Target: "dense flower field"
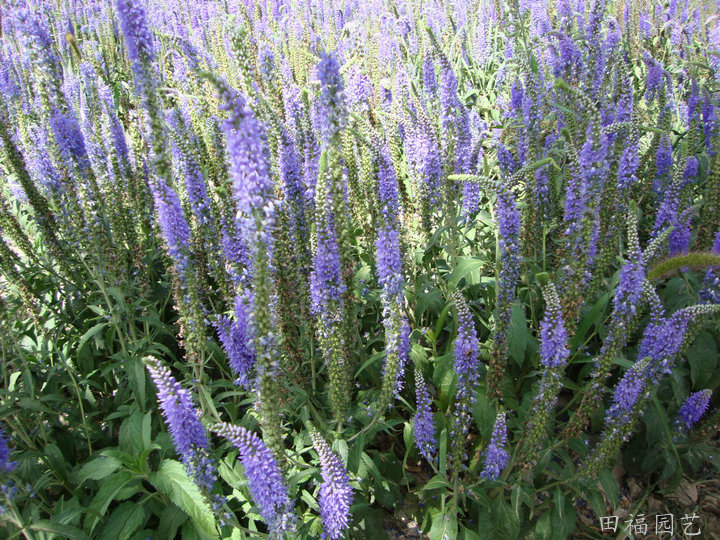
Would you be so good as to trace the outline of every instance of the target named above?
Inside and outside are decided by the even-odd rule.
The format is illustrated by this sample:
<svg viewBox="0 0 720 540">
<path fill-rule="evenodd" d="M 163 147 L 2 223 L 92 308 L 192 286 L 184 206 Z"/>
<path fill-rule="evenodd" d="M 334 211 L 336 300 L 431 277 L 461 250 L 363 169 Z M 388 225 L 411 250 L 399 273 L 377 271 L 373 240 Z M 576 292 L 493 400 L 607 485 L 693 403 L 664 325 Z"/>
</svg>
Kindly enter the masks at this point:
<svg viewBox="0 0 720 540">
<path fill-rule="evenodd" d="M 390 517 L 407 508 L 428 539 L 601 537 L 619 505 L 624 475 L 642 478 L 649 493 L 670 492 L 683 481 L 718 477 L 720 298 L 720 28 L 717 3 L 512 0 L 445 1 L 441 0 L 206 0 L 9 0 L 0 6 L 0 486 L 0 537 L 36 539 L 385 538 Z"/>
</svg>

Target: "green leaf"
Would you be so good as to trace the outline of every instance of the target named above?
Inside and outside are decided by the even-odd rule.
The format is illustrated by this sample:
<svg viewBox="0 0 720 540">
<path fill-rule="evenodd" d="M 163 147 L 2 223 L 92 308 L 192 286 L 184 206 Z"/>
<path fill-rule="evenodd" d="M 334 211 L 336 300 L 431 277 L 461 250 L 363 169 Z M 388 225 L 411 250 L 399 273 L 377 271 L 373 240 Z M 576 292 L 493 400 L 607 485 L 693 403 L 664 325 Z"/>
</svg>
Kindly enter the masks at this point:
<svg viewBox="0 0 720 540">
<path fill-rule="evenodd" d="M 411 345 L 411 349 L 409 354 L 411 359 L 415 365 L 422 366 L 427 360 L 427 353 L 423 347 L 419 343 L 413 342 Z"/>
<path fill-rule="evenodd" d="M 619 501 L 619 490 L 616 479 L 609 470 L 605 469 L 598 474 L 598 478 L 606 496 L 609 500 L 612 506 L 616 506 Z"/>
<path fill-rule="evenodd" d="M 512 307 L 511 321 L 508 339 L 509 353 L 518 366 L 522 366 L 525 355 L 525 351 L 529 343 L 533 339 L 528 327 L 527 322 L 522 304 L 517 300 Z"/>
<path fill-rule="evenodd" d="M 133 415 L 125 419 L 122 423 L 119 432 L 119 445 L 121 449 L 133 455 L 139 455 L 143 450 L 143 425 L 144 415 L 137 410 Z"/>
<path fill-rule="evenodd" d="M 137 478 L 127 471 L 120 471 L 112 476 L 105 482 L 101 486 L 90 506 L 90 510 L 94 515 L 88 516 L 85 526 L 92 532 L 100 519 L 105 515 L 109 506 L 123 488 Z"/>
<path fill-rule="evenodd" d="M 44 451 L 45 459 L 54 472 L 61 480 L 65 481 L 68 477 L 67 465 L 64 457 L 59 447 L 54 444 L 49 444 L 45 446 Z"/>
<path fill-rule="evenodd" d="M 215 520 L 210 508 L 204 500 L 198 488 L 188 476 L 184 465 L 174 460 L 166 459 L 161 463 L 157 472 L 151 474 L 150 481 L 157 489 L 168 496 L 170 500 L 189 515 L 198 530 L 212 537 L 217 537 Z"/>
<path fill-rule="evenodd" d="M 717 347 L 715 341 L 710 333 L 706 331 L 700 334 L 689 349 L 687 355 L 691 370 L 691 376 L 693 387 L 698 388 L 703 388 L 710 380 L 717 371 L 718 357 Z"/>
<path fill-rule="evenodd" d="M 51 522 L 47 520 L 40 520 L 28 525 L 29 528 L 34 531 L 49 533 L 53 535 L 57 535 L 64 540 L 89 540 L 89 537 L 81 530 L 75 527 Z"/>
<path fill-rule="evenodd" d="M 421 286 L 421 290 L 418 294 L 417 297 L 415 313 L 416 319 L 420 319 L 424 313 L 429 311 L 431 315 L 436 314 L 444 307 L 444 299 L 441 291 L 429 282 L 427 282 Z"/>
<path fill-rule="evenodd" d="M 134 358 L 126 360 L 123 364 L 128 378 L 128 382 L 133 392 L 133 396 L 138 400 L 141 411 L 145 411 L 146 407 L 146 369 L 141 357 L 139 355 Z"/>
<path fill-rule="evenodd" d="M 143 450 L 146 451 L 151 448 L 152 444 L 151 428 L 152 426 L 152 412 L 149 412 L 144 415 L 141 431 L 142 435 L 142 440 Z"/>
<path fill-rule="evenodd" d="M 117 470 L 122 464 L 120 460 L 112 457 L 101 456 L 84 465 L 77 474 L 77 483 L 81 484 L 89 479 L 94 480 L 100 480 L 108 476 Z"/>
<path fill-rule="evenodd" d="M 372 364 L 384 358 L 386 353 L 384 350 L 382 350 L 368 358 L 358 370 L 355 375 L 356 378 L 366 369 Z"/>
<path fill-rule="evenodd" d="M 124 502 L 111 514 L 101 534 L 100 538 L 111 538 L 119 540 L 127 540 L 142 524 L 145 518 L 145 511 L 142 505 L 132 502 Z"/>
<path fill-rule="evenodd" d="M 460 281 L 465 278 L 468 284 L 468 285 L 479 284 L 480 273 L 478 271 L 487 261 L 483 258 L 475 256 L 464 256 L 458 257 L 458 261 L 448 280 L 448 287 L 451 291 L 456 289 Z"/>
<path fill-rule="evenodd" d="M 553 534 L 551 523 L 551 516 L 549 512 L 546 512 L 539 517 L 536 524 L 535 529 L 535 540 L 549 540 L 553 538 Z"/>
<path fill-rule="evenodd" d="M 582 318 L 572 339 L 571 340 L 571 349 L 579 349 L 585 340 L 587 332 L 593 324 L 596 328 L 602 325 L 603 320 L 600 315 L 604 313 L 610 298 L 610 293 L 604 295 L 587 311 L 583 310 Z"/>
<path fill-rule="evenodd" d="M 241 473 L 241 466 L 235 456 L 228 456 L 219 462 L 218 471 L 221 477 L 233 488 L 239 488 L 246 484 L 245 478 Z"/>
<path fill-rule="evenodd" d="M 110 324 L 109 322 L 103 322 L 96 325 L 91 328 L 82 336 L 78 342 L 77 350 L 79 355 L 82 350 L 87 342 L 94 337 Z"/>
<path fill-rule="evenodd" d="M 121 462 L 123 466 L 132 469 L 136 464 L 137 460 L 136 456 L 133 455 L 114 448 L 109 448 L 102 451 L 101 454 L 103 456 L 115 459 Z"/>
<path fill-rule="evenodd" d="M 495 423 L 497 413 L 494 405 L 491 400 L 487 398 L 487 388 L 482 384 L 478 389 L 475 402 L 473 406 L 473 417 L 480 433 L 483 439 L 489 440 Z"/>
<path fill-rule="evenodd" d="M 205 533 L 200 531 L 195 523 L 190 520 L 190 521 L 185 522 L 182 528 L 181 536 L 182 540 L 204 540 L 208 537 Z"/>
<path fill-rule="evenodd" d="M 606 509 L 605 502 L 602 495 L 599 491 L 591 489 L 584 491 L 583 495 L 595 513 L 596 517 L 600 517 L 604 515 Z"/>
<path fill-rule="evenodd" d="M 511 496 L 511 501 L 514 512 L 518 520 L 521 520 L 522 512 L 522 506 L 525 505 L 530 509 L 533 505 L 534 496 L 532 496 L 533 488 L 517 484 L 513 489 Z"/>
<path fill-rule="evenodd" d="M 460 531 L 459 540 L 481 540 L 481 536 L 477 533 L 461 525 L 460 527 Z"/>
<path fill-rule="evenodd" d="M 491 509 L 490 513 L 493 524 L 493 530 L 510 538 L 517 538 L 520 526 L 520 521 L 513 510 L 502 497 L 499 497 L 491 503 Z"/>
<path fill-rule="evenodd" d="M 458 528 L 457 519 L 455 513 L 450 513 L 444 514 L 440 512 L 433 517 L 431 529 L 429 535 L 431 539 L 446 540 L 453 540 L 457 539 L 458 533 Z"/>
<path fill-rule="evenodd" d="M 421 491 L 427 491 L 435 489 L 443 489 L 449 487 L 449 485 L 445 478 L 439 475 L 434 475 L 421 489 Z"/>
<path fill-rule="evenodd" d="M 439 468 L 439 472 L 443 475 L 445 475 L 447 470 L 447 445 L 448 433 L 447 429 L 443 429 L 440 434 L 439 441 L 438 458 Z"/>
<path fill-rule="evenodd" d="M 438 317 L 437 322 L 435 326 L 435 336 L 439 336 L 443 329 L 447 315 L 452 306 L 452 303 L 447 303 L 443 308 L 439 316 Z"/>
<path fill-rule="evenodd" d="M 566 498 L 559 486 L 555 490 L 552 523 L 553 533 L 556 538 L 567 538 L 575 528 L 576 518 L 576 513 L 571 498 Z"/>
</svg>

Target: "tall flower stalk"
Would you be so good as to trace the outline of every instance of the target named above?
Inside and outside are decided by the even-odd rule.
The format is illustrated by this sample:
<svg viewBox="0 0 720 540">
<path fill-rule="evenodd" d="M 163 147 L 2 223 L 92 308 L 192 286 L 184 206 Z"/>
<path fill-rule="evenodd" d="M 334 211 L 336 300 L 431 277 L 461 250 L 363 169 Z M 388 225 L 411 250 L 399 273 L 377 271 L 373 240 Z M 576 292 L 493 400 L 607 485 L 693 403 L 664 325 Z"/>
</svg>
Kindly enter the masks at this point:
<svg viewBox="0 0 720 540">
<path fill-rule="evenodd" d="M 410 327 L 403 312 L 404 300 L 404 281 L 400 245 L 399 224 L 398 220 L 399 204 L 396 179 L 387 148 L 382 148 L 377 157 L 378 169 L 378 200 L 380 208 L 380 226 L 376 241 L 376 258 L 379 283 L 382 287 L 383 324 L 385 329 L 385 363 L 383 375 L 383 382 L 377 407 L 377 415 L 381 415 L 392 402 L 393 396 L 399 393 L 402 386 L 402 379 L 410 348 Z"/>
<path fill-rule="evenodd" d="M 277 330 L 276 297 L 273 262 L 274 242 L 273 232 L 275 227 L 278 203 L 274 195 L 274 185 L 270 175 L 269 154 L 264 127 L 255 117 L 248 103 L 222 80 L 212 79 L 230 116 L 223 124 L 227 145 L 227 154 L 233 186 L 232 197 L 237 209 L 235 225 L 247 247 L 251 270 L 250 286 L 244 291 L 248 300 L 248 322 L 246 327 L 247 335 L 252 336 L 257 375 L 255 387 L 258 393 L 258 403 L 265 440 L 275 453 L 277 459 L 284 464 L 285 460 L 282 427 L 278 409 L 280 399 L 280 336 Z"/>
<path fill-rule="evenodd" d="M 624 347 L 632 332 L 641 313 L 641 309 L 649 302 L 644 257 L 640 247 L 637 228 L 637 217 L 633 209 L 627 216 L 627 229 L 628 259 L 620 270 L 619 281 L 615 292 L 609 332 L 601 348 L 592 372 L 590 386 L 584 395 L 579 407 L 565 429 L 564 438 L 570 438 L 580 433 L 589 420 L 592 411 L 605 391 L 604 387 L 605 381 L 609 378 L 612 362 L 618 352 Z"/>
<path fill-rule="evenodd" d="M 353 265 L 350 249 L 349 228 L 345 205 L 346 186 L 344 181 L 342 157 L 342 134 L 347 122 L 347 113 L 344 94 L 344 85 L 338 62 L 334 55 L 323 53 L 317 68 L 321 86 L 319 110 L 322 150 L 318 177 L 315 189 L 315 232 L 310 290 L 312 309 L 317 318 L 317 334 L 330 377 L 329 386 L 330 402 L 335 420 L 341 422 L 346 418 L 351 392 L 351 367 L 350 350 L 353 339 L 354 314 L 350 296 L 352 284 Z"/>
<path fill-rule="evenodd" d="M 516 297 L 516 287 L 520 274 L 520 241 L 521 221 L 520 214 L 515 196 L 510 185 L 500 186 L 495 210 L 495 214 L 498 225 L 498 246 L 497 299 L 495 321 L 493 353 L 488 374 L 488 383 L 491 397 L 498 399 L 502 397 L 502 384 L 504 368 L 506 364 L 508 349 L 508 334 L 513 305 Z"/>
<path fill-rule="evenodd" d="M 641 414 L 654 386 L 658 384 L 664 374 L 672 373 L 679 355 L 686 345 L 688 328 L 705 317 L 720 312 L 720 306 L 696 305 L 678 311 L 668 318 L 660 311 L 655 313 L 652 320 L 645 328 L 638 352 L 638 359 L 632 367 L 626 371 L 616 386 L 611 404 L 605 415 L 605 425 L 600 441 L 588 457 L 581 471 L 582 476 L 589 476 L 598 472 L 611 460 L 615 458 L 622 444 L 629 439 Z"/>
<path fill-rule="evenodd" d="M 497 480 L 509 461 L 509 454 L 506 448 L 507 444 L 506 412 L 502 411 L 497 414 L 490 443 L 485 450 L 485 464 L 483 470 L 480 474 L 481 477 L 491 480 Z"/>
<path fill-rule="evenodd" d="M 549 284 L 544 290 L 544 297 L 546 304 L 545 315 L 541 323 L 541 330 L 540 361 L 543 371 L 539 386 L 538 393 L 533 403 L 530 419 L 525 429 L 523 455 L 521 459 L 529 468 L 533 465 L 542 447 L 551 416 L 552 410 L 556 403 L 558 394 L 561 388 L 561 379 L 570 354 L 567 344 L 568 338 L 559 297 L 554 284 Z"/>
<path fill-rule="evenodd" d="M 471 312 L 462 294 L 456 291 L 452 296 L 457 312 L 457 336 L 453 347 L 454 361 L 454 368 L 458 377 L 458 381 L 455 399 L 455 405 L 450 432 L 452 463 L 454 475 L 460 475 L 468 456 L 465 451 L 466 438 L 472 423 L 473 409 L 480 377 L 479 349 L 480 345 Z"/>
<path fill-rule="evenodd" d="M 156 81 L 152 66 L 156 51 L 152 34 L 149 28 L 146 11 L 138 0 L 116 0 L 116 8 L 135 78 L 136 90 L 140 96 L 149 124 L 149 139 L 151 147 L 152 165 L 150 169 L 150 184 L 158 210 L 161 227 L 169 252 L 175 263 L 178 279 L 175 285 L 175 298 L 181 317 L 181 333 L 188 360 L 193 364 L 196 378 L 202 382 L 204 369 L 204 354 L 206 343 L 206 319 L 197 285 L 197 278 L 188 243 L 189 227 L 182 212 L 174 186 L 172 164 L 168 151 L 168 139 L 165 129 L 165 116 L 156 88 Z"/>
</svg>

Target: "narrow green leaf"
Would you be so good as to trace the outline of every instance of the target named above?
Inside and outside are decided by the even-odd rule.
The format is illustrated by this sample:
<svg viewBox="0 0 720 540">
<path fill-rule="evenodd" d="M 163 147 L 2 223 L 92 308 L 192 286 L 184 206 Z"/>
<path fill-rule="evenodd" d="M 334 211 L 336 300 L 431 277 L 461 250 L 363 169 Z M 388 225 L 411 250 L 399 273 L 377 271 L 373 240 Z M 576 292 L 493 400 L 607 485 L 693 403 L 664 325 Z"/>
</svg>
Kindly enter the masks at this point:
<svg viewBox="0 0 720 540">
<path fill-rule="evenodd" d="M 690 348 L 687 355 L 691 370 L 691 379 L 694 388 L 704 388 L 717 371 L 718 359 L 718 351 L 715 341 L 710 333 L 706 331 L 698 336 Z"/>
<path fill-rule="evenodd" d="M 598 478 L 606 496 L 610 501 L 613 506 L 617 505 L 619 498 L 619 490 L 616 479 L 609 470 L 603 470 L 598 474 Z"/>
<path fill-rule="evenodd" d="M 445 478 L 439 475 L 434 475 L 421 489 L 421 491 L 428 491 L 436 489 L 444 489 L 449 487 L 449 485 Z"/>
<path fill-rule="evenodd" d="M 40 532 L 49 533 L 52 535 L 56 535 L 65 540 L 89 540 L 89 537 L 81 530 L 75 527 L 51 522 L 47 520 L 40 520 L 28 525 L 31 530 Z"/>
<path fill-rule="evenodd" d="M 522 304 L 517 300 L 512 307 L 511 323 L 508 340 L 509 350 L 510 355 L 518 366 L 522 366 L 524 361 L 525 351 L 529 343 L 533 339 L 528 327 L 527 322 Z"/>
</svg>

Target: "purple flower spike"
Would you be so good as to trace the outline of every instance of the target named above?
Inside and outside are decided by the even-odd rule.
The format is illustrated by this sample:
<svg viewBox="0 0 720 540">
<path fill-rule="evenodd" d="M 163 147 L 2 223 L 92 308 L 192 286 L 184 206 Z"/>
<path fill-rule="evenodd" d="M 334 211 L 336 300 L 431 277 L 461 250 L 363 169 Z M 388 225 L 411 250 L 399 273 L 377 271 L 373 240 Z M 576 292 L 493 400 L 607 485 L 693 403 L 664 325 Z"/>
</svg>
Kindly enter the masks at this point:
<svg viewBox="0 0 720 540">
<path fill-rule="evenodd" d="M 214 426 L 213 430 L 219 435 L 229 440 L 239 451 L 239 459 L 243 466 L 251 495 L 268 527 L 270 538 L 282 538 L 294 532 L 296 526 L 297 518 L 293 512 L 293 504 L 288 495 L 288 489 L 280 468 L 273 454 L 256 434 L 240 427 L 225 423 L 219 423 Z"/>
<path fill-rule="evenodd" d="M 712 395 L 712 390 L 706 389 L 690 395 L 679 410 L 674 424 L 680 429 L 689 431 L 699 420 L 708 408 L 710 399 Z"/>
<path fill-rule="evenodd" d="M 90 167 L 90 163 L 87 152 L 84 138 L 76 117 L 73 113 L 62 114 L 59 110 L 55 110 L 49 120 L 50 127 L 59 149 L 61 157 L 66 167 L 70 170 L 74 170 L 73 164 L 76 164 L 82 174 L 85 169 Z"/>
<path fill-rule="evenodd" d="M 455 360 L 454 367 L 459 379 L 459 386 L 462 390 L 466 390 L 474 396 L 475 387 L 479 377 L 479 352 L 480 346 L 472 315 L 462 295 L 459 293 L 453 297 L 456 303 L 458 319 L 457 324 L 457 337 L 454 344 L 454 356 Z"/>
<path fill-rule="evenodd" d="M 162 180 L 158 179 L 150 185 L 158 211 L 158 221 L 169 252 L 174 260 L 179 274 L 183 278 L 189 266 L 189 257 L 188 248 L 190 237 L 190 228 L 184 216 L 178 195 L 173 188 L 165 184 Z"/>
<path fill-rule="evenodd" d="M 416 404 L 417 410 L 414 419 L 413 428 L 416 445 L 420 454 L 429 462 L 434 463 L 437 450 L 437 443 L 435 433 L 435 429 L 431 407 L 431 399 L 424 379 L 419 369 L 415 369 L 416 396 Z"/>
<path fill-rule="evenodd" d="M 716 269 L 711 268 L 707 270 L 703 283 L 703 287 L 700 291 L 699 295 L 702 303 L 713 304 L 720 304 L 720 272 Z M 720 230 L 716 234 L 713 248 L 713 252 L 720 255 Z"/>
<path fill-rule="evenodd" d="M 498 305 L 507 307 L 513 304 L 515 297 L 515 287 L 520 274 L 520 243 L 521 217 L 514 194 L 507 188 L 502 188 L 498 195 L 495 212 L 499 231 L 499 245 L 501 249 L 502 269 L 499 280 Z"/>
<path fill-rule="evenodd" d="M 641 261 L 641 257 L 637 254 L 623 265 L 620 271 L 618 284 L 613 302 L 614 306 L 614 312 L 624 321 L 631 321 L 636 314 L 638 306 L 643 293 L 643 284 L 645 277 L 645 268 Z"/>
<path fill-rule="evenodd" d="M 499 412 L 497 416 L 491 440 L 486 450 L 486 456 L 485 467 L 479 476 L 492 480 L 496 480 L 502 471 L 507 466 L 509 459 L 509 454 L 505 448 L 507 441 L 507 433 L 505 412 Z"/>
<path fill-rule="evenodd" d="M 10 461 L 10 451 L 5 436 L 4 431 L 2 427 L 0 427 L 0 473 L 8 473 L 12 471 L 16 467 L 16 462 Z"/>
<path fill-rule="evenodd" d="M 340 65 L 334 54 L 321 53 L 321 59 L 317 67 L 317 72 L 321 85 L 320 105 L 322 133 L 322 139 L 326 146 L 330 143 L 331 139 L 341 131 L 347 122 L 347 111 L 345 103 L 344 83 L 340 70 Z"/>
<path fill-rule="evenodd" d="M 145 361 L 148 371 L 158 390 L 157 394 L 161 409 L 176 450 L 199 488 L 207 493 L 211 491 L 215 482 L 216 474 L 214 464 L 208 454 L 209 443 L 205 430 L 199 417 L 200 413 L 195 407 L 190 392 L 182 388 L 172 375 L 169 369 L 154 357 L 146 357 Z"/>
<path fill-rule="evenodd" d="M 550 286 L 545 292 L 545 298 L 547 305 L 545 316 L 541 324 L 541 361 L 546 368 L 560 368 L 564 367 L 570 354 L 567 345 L 567 331 L 565 327 L 560 305 L 560 301 L 554 286 Z"/>
<path fill-rule="evenodd" d="M 328 218 L 329 223 L 317 231 L 316 249 L 313 258 L 313 266 L 310 279 L 311 312 L 316 315 L 325 314 L 331 301 L 342 302 L 342 296 L 346 289 L 341 275 L 340 266 L 339 249 L 332 218 Z"/>
<path fill-rule="evenodd" d="M 331 449 L 325 440 L 317 433 L 313 431 L 312 436 L 313 445 L 319 456 L 323 480 L 319 494 L 319 502 L 324 529 L 322 537 L 334 540 L 341 538 L 350 521 L 350 508 L 352 501 L 352 488 L 349 483 L 349 477 L 345 466 L 341 460 Z"/>
<path fill-rule="evenodd" d="M 221 343 L 228 357 L 228 363 L 237 377 L 236 384 L 247 387 L 251 385 L 252 380 L 251 373 L 255 363 L 255 359 L 252 336 L 249 327 L 248 305 L 252 304 L 250 296 L 246 290 L 246 298 L 238 294 L 235 299 L 234 309 L 235 319 L 233 320 L 225 316 L 219 316 L 215 324 Z"/>
<path fill-rule="evenodd" d="M 148 62 L 152 61 L 154 55 L 152 34 L 147 23 L 147 16 L 145 10 L 137 0 L 116 0 L 116 6 L 121 28 L 126 40 L 129 59 L 134 63 Z"/>
<path fill-rule="evenodd" d="M 648 359 L 646 358 L 634 364 L 630 369 L 625 372 L 622 378 L 617 384 L 613 398 L 613 402 L 606 414 L 605 420 L 607 425 L 617 425 L 616 430 L 622 424 L 628 423 L 634 407 L 642 395 L 645 389 L 647 381 L 646 369 L 648 365 Z"/>
<path fill-rule="evenodd" d="M 402 262 L 400 250 L 400 241 L 398 231 L 391 227 L 384 227 L 379 230 L 376 242 L 377 254 L 377 260 L 378 280 L 383 289 L 383 298 L 388 304 L 393 303 L 401 304 L 404 284 L 404 280 L 402 270 Z"/>
</svg>

